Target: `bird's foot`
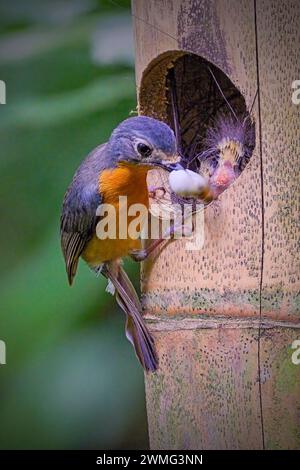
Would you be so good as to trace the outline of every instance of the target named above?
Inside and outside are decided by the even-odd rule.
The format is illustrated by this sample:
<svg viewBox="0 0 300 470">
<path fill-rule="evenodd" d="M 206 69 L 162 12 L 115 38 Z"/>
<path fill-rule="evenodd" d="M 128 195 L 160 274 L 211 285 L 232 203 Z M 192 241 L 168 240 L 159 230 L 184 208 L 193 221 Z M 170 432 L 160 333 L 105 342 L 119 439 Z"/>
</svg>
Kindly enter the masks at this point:
<svg viewBox="0 0 300 470">
<path fill-rule="evenodd" d="M 140 262 L 144 260 L 148 257 L 148 254 L 146 249 L 139 249 L 141 250 L 136 249 L 138 250 L 133 250 L 129 253 L 131 258 L 135 261 Z"/>
<path fill-rule="evenodd" d="M 162 186 L 158 186 L 160 187 L 150 187 L 148 193 L 149 193 L 149 197 L 153 199 L 159 199 L 163 198 L 166 192 L 166 189 Z"/>
</svg>

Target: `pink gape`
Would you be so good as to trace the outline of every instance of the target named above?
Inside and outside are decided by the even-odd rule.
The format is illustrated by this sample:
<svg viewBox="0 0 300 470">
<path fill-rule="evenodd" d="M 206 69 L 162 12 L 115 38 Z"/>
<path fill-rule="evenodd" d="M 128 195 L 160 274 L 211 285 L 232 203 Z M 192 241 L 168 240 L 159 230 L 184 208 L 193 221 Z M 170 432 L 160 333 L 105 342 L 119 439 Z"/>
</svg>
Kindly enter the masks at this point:
<svg viewBox="0 0 300 470">
<path fill-rule="evenodd" d="M 223 192 L 235 181 L 236 177 L 231 161 L 223 161 L 219 166 L 209 180 L 209 184 L 213 193 L 213 199 L 217 199 L 219 195 Z"/>
</svg>

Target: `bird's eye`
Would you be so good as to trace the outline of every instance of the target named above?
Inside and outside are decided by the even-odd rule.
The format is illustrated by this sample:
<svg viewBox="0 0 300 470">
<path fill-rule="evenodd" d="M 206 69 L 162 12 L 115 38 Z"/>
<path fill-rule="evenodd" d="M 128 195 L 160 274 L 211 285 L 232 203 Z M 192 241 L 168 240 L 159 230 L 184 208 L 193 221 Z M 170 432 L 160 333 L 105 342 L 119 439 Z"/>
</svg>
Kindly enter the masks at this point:
<svg viewBox="0 0 300 470">
<path fill-rule="evenodd" d="M 217 168 L 215 167 L 217 167 L 219 163 L 219 159 L 217 157 L 213 157 L 210 162 L 212 168 L 215 169 Z"/>
<path fill-rule="evenodd" d="M 152 149 L 147 145 L 141 142 L 137 144 L 137 150 L 141 156 L 146 157 L 150 156 L 152 152 Z"/>
</svg>

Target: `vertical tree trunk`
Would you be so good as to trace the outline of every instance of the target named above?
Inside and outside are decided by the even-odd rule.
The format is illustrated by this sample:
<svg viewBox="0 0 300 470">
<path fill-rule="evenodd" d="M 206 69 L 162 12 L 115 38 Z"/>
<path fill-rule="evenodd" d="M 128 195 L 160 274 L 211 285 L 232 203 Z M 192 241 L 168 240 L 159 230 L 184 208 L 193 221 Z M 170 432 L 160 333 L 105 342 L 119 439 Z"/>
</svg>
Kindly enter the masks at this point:
<svg viewBox="0 0 300 470">
<path fill-rule="evenodd" d="M 166 79 L 168 71 L 180 57 L 192 53 L 216 65 L 241 92 L 249 110 L 259 85 L 259 91 L 254 110 L 256 122 L 256 149 L 249 164 L 233 186 L 221 196 L 217 216 L 214 208 L 207 208 L 205 215 L 205 245 L 200 251 L 187 251 L 184 239 L 170 243 L 156 258 L 144 263 L 142 274 L 143 301 L 147 320 L 154 333 L 160 357 L 160 371 L 146 376 L 146 393 L 151 447 L 155 449 L 221 449 L 300 448 L 300 366 L 292 362 L 292 343 L 300 337 L 299 290 L 299 184 L 300 107 L 292 103 L 292 82 L 300 77 L 299 51 L 300 37 L 300 5 L 298 1 L 256 0 L 133 0 L 136 53 L 136 69 L 140 112 L 168 121 Z M 180 93 L 189 93 L 186 87 Z"/>
</svg>

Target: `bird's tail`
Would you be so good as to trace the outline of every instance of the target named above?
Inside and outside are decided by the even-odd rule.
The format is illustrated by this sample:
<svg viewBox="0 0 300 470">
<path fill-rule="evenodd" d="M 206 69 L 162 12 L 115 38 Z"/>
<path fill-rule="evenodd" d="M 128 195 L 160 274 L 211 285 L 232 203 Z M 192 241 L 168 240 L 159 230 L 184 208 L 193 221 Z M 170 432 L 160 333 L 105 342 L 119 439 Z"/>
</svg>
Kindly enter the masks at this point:
<svg viewBox="0 0 300 470">
<path fill-rule="evenodd" d="M 158 361 L 153 338 L 147 328 L 141 315 L 142 309 L 141 305 L 135 290 L 129 278 L 119 262 L 115 261 L 113 262 L 105 263 L 101 269 L 101 273 L 112 282 L 116 290 L 116 299 L 119 305 L 126 314 L 126 335 L 128 339 L 132 344 L 134 346 L 135 352 L 141 364 L 146 371 L 155 371 L 158 366 Z"/>
</svg>

